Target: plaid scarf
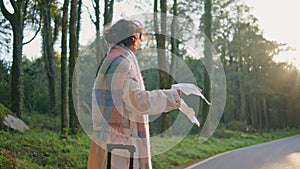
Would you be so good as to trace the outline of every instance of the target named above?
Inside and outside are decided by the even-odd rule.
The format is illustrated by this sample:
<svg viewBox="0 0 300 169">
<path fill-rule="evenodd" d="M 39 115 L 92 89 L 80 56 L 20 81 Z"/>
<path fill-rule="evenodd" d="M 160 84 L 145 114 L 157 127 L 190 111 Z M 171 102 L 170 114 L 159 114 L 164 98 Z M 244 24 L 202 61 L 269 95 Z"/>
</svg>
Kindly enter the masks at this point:
<svg viewBox="0 0 300 169">
<path fill-rule="evenodd" d="M 102 64 L 100 65 L 94 85 L 93 92 L 93 127 L 95 131 L 105 131 L 103 132 L 99 132 L 100 135 L 98 137 L 104 142 L 111 139 L 107 137 L 107 131 L 112 131 L 117 132 L 122 135 L 125 135 L 124 129 L 129 128 L 130 123 L 137 123 L 137 129 L 138 137 L 140 137 L 140 144 L 138 144 L 139 155 L 145 157 L 140 159 L 140 165 L 144 166 L 143 168 L 149 168 L 150 160 L 150 145 L 149 140 L 148 117 L 142 115 L 137 117 L 137 122 L 130 121 L 128 117 L 129 117 L 122 99 L 123 89 L 123 85 L 126 78 L 129 70 L 133 68 L 133 71 L 139 75 L 136 78 L 140 86 L 140 89 L 144 90 L 145 89 L 143 81 L 137 61 L 134 55 L 128 48 L 119 46 L 114 46 L 108 53 Z M 124 62 L 130 62 L 134 64 L 126 64 L 132 67 L 124 67 Z"/>
</svg>

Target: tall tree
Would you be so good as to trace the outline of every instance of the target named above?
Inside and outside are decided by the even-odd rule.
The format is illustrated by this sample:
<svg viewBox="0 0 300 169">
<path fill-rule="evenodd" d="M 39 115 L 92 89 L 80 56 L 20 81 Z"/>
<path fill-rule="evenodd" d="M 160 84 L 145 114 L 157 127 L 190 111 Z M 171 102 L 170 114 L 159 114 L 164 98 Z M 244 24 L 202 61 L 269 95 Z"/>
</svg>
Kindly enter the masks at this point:
<svg viewBox="0 0 300 169">
<path fill-rule="evenodd" d="M 93 0 L 94 18 L 91 14 L 90 17 L 92 21 L 95 26 L 96 34 L 95 47 L 96 45 L 96 52 L 97 60 L 100 62 L 106 53 L 108 49 L 108 47 L 103 37 L 100 37 L 100 27 L 101 23 L 100 18 L 100 0 Z M 103 26 L 107 26 L 112 22 L 114 9 L 114 0 L 105 0 L 104 3 L 104 9 L 103 18 L 104 18 L 103 22 Z"/>
<path fill-rule="evenodd" d="M 100 29 L 100 0 L 93 0 L 92 3 L 93 1 L 93 6 L 95 14 L 95 20 L 92 20 L 93 24 L 95 25 L 96 35 L 96 55 L 99 62 L 102 58 L 103 54 L 101 49 L 103 48 L 101 44 Z"/>
<path fill-rule="evenodd" d="M 23 39 L 24 21 L 24 13 L 26 9 L 28 1 L 22 1 L 24 0 L 18 1 L 10 1 L 12 6 L 14 10 L 14 13 L 12 14 L 8 11 L 4 5 L 3 0 L 0 0 L 1 10 L 3 14 L 9 21 L 12 27 L 13 33 L 13 56 L 11 84 L 11 109 L 20 119 L 22 116 L 22 110 L 23 100 L 22 91 L 23 93 L 22 86 L 22 74 L 21 70 L 22 66 Z"/>
<path fill-rule="evenodd" d="M 173 8 L 172 6 L 173 13 L 173 17 L 171 25 L 171 53 L 173 54 L 172 57 L 170 67 L 170 73 L 173 77 L 174 76 L 176 65 L 175 60 L 176 62 L 175 56 L 176 58 L 179 54 L 178 50 L 179 46 L 179 42 L 176 36 L 176 35 L 178 31 L 177 26 L 178 28 L 178 21 L 177 17 L 178 13 L 177 0 L 174 0 L 173 3 Z M 174 83 L 173 82 L 173 78 L 170 78 L 169 81 L 170 84 Z"/>
<path fill-rule="evenodd" d="M 69 127 L 69 109 L 68 90 L 68 69 L 67 50 L 67 43 L 68 23 L 68 14 L 69 4 L 69 0 L 64 0 L 63 8 L 62 27 L 61 47 L 61 128 L 63 135 L 64 133 L 64 129 L 68 129 Z"/>
<path fill-rule="evenodd" d="M 76 31 L 78 45 L 79 47 L 79 40 L 81 28 L 81 20 L 82 6 L 82 0 L 78 0 L 78 7 L 77 11 L 78 9 L 77 14 L 77 33 Z"/>
<path fill-rule="evenodd" d="M 114 10 L 114 0 L 105 0 L 104 3 L 104 11 L 103 18 L 104 16 L 103 26 L 107 26 L 108 25 L 112 22 Z M 105 55 L 108 49 L 108 47 L 106 43 L 104 38 L 103 37 L 100 41 L 100 46 L 99 50 L 101 50 L 99 59 L 102 59 Z"/>
<path fill-rule="evenodd" d="M 204 9 L 203 21 L 204 25 L 204 32 L 206 36 L 206 37 L 204 40 L 204 59 L 206 66 L 207 71 L 205 72 L 204 73 L 204 94 L 209 100 L 210 98 L 210 92 L 211 86 L 209 77 L 208 72 L 212 71 L 211 70 L 212 62 L 212 51 L 211 47 L 212 35 L 211 29 L 212 31 L 212 0 L 205 0 Z M 209 111 L 209 107 L 208 105 L 204 103 L 203 105 L 202 114 L 202 123 L 203 125 L 207 117 Z"/>
<path fill-rule="evenodd" d="M 41 16 L 43 24 L 42 31 L 42 39 L 43 49 L 42 51 L 46 69 L 48 81 L 49 89 L 50 103 L 51 111 L 54 111 L 55 106 L 56 102 L 55 80 L 54 61 L 54 40 L 52 31 L 54 30 L 51 25 L 52 18 L 51 16 L 52 5 L 52 1 L 44 0 L 42 0 L 41 3 L 42 7 L 41 8 Z"/>
<path fill-rule="evenodd" d="M 106 47 L 104 38 L 102 37 L 101 39 L 100 30 L 100 24 L 101 26 L 100 16 L 101 12 L 100 11 L 100 0 L 93 0 L 94 17 L 90 14 L 90 17 L 95 27 L 96 33 L 95 45 L 96 55 L 97 61 L 100 62 L 104 56 L 108 47 Z M 107 12 L 104 12 L 104 19 L 106 14 L 107 16 Z M 107 1 L 105 1 L 105 5 L 107 5 Z M 108 10 L 110 8 L 105 8 L 105 10 Z"/>
<path fill-rule="evenodd" d="M 160 22 L 159 24 L 158 15 L 158 4 L 157 0 L 154 0 L 154 17 L 155 35 L 157 46 L 157 54 L 158 54 L 157 58 L 159 71 L 160 87 L 161 89 L 165 89 L 169 87 L 169 81 L 168 74 L 165 72 L 168 72 L 168 62 L 166 54 L 166 40 L 167 20 L 167 13 L 166 15 L 167 9 L 167 1 L 165 0 L 160 0 Z M 171 114 L 169 113 L 165 113 L 160 117 L 162 118 L 161 129 L 161 133 L 162 133 L 168 129 L 171 125 Z M 171 130 L 167 130 L 170 131 L 166 134 L 171 135 Z"/>
<path fill-rule="evenodd" d="M 103 25 L 106 25 L 112 22 L 113 17 L 114 5 L 114 0 L 104 0 L 104 21 Z"/>
<path fill-rule="evenodd" d="M 32 39 L 27 42 L 23 43 L 24 34 L 24 30 L 26 19 L 29 24 L 32 20 L 32 23 L 36 23 L 37 19 L 35 14 L 36 10 L 36 2 L 34 1 L 25 0 L 9 1 L 13 9 L 13 13 L 10 13 L 4 4 L 4 0 L 0 0 L 0 7 L 2 12 L 4 16 L 10 23 L 12 27 L 13 35 L 13 59 L 11 73 L 11 110 L 20 118 L 22 118 L 23 93 L 22 80 L 22 62 L 23 44 L 31 42 L 36 35 Z M 28 8 L 31 6 L 33 8 Z M 38 29 L 36 32 L 40 31 Z"/>
<path fill-rule="evenodd" d="M 78 14 L 77 16 L 78 10 L 78 1 L 76 0 L 71 0 L 71 10 L 70 14 L 69 31 L 69 36 L 70 34 L 69 41 L 69 70 L 69 104 L 70 122 L 70 126 L 71 132 L 76 132 L 79 128 L 79 123 L 78 119 L 76 115 L 76 109 L 78 112 L 78 109 L 74 107 L 78 105 L 79 101 L 78 94 L 78 81 L 76 75 L 77 75 L 75 67 L 77 58 L 78 58 L 78 45 L 77 28 L 78 30 L 77 24 Z"/>
</svg>

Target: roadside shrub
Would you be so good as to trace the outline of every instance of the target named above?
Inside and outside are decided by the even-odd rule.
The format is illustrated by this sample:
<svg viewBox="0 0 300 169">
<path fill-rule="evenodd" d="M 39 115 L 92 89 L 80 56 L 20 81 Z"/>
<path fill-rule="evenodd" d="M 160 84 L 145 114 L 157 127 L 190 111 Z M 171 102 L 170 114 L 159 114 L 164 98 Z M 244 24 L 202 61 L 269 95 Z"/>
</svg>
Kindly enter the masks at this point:
<svg viewBox="0 0 300 169">
<path fill-rule="evenodd" d="M 24 113 L 24 115 L 23 119 L 26 124 L 28 124 L 31 129 L 40 130 L 40 131 L 46 129 L 46 130 L 55 131 L 60 131 L 60 116 L 58 115 L 52 115 L 41 113 L 33 112 L 31 113 Z"/>
<path fill-rule="evenodd" d="M 242 122 L 235 120 L 232 121 L 227 124 L 226 123 L 226 128 L 230 130 L 239 131 L 245 131 L 247 130 L 247 126 Z"/>
</svg>

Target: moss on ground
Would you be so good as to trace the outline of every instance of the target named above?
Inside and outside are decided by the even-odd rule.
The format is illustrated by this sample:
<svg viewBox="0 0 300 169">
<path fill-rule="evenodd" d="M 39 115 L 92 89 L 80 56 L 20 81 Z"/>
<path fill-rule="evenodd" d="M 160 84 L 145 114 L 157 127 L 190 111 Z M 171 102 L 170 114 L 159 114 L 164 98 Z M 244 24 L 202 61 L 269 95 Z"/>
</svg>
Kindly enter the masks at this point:
<svg viewBox="0 0 300 169">
<path fill-rule="evenodd" d="M 0 102 L 0 129 L 6 129 L 6 128 L 3 123 L 5 116 L 8 114 L 15 116 L 14 113 L 2 104 Z"/>
</svg>

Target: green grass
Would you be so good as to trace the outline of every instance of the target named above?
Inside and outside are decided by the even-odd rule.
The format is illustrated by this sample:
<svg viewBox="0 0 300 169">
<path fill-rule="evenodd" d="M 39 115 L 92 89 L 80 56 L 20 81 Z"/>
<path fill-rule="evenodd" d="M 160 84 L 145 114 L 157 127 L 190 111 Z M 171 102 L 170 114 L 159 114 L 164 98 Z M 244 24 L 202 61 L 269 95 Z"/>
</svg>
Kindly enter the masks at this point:
<svg viewBox="0 0 300 169">
<path fill-rule="evenodd" d="M 78 134 L 65 138 L 61 138 L 58 132 L 60 127 L 60 122 L 59 117 L 36 113 L 30 113 L 24 115 L 24 121 L 28 124 L 31 129 L 24 132 L 19 132 L 11 130 L 0 130 L 0 169 L 65 169 L 69 168 L 76 169 L 85 169 L 87 165 L 89 146 L 91 141 L 87 135 L 83 134 Z M 186 164 L 196 162 L 217 154 L 234 149 L 252 145 L 269 141 L 293 135 L 300 133 L 300 129 L 293 129 L 277 130 L 270 132 L 263 133 L 259 132 L 255 133 L 245 133 L 236 130 L 245 130 L 239 123 L 233 123 L 227 126 L 230 130 L 221 125 L 215 132 L 213 136 L 203 143 L 199 143 L 199 135 L 189 135 L 178 144 L 170 150 L 162 154 L 152 157 L 153 168 L 157 169 L 176 168 L 181 168 Z M 156 150 L 163 149 L 166 144 L 175 145 L 171 142 L 177 142 L 178 137 L 165 138 L 163 139 L 152 139 L 154 155 Z M 3 114 L 8 111 L 5 107 L 0 104 L 0 120 Z"/>
<path fill-rule="evenodd" d="M 67 139 L 61 139 L 58 133 L 47 130 L 40 131 L 36 130 L 30 130 L 23 133 L 12 131 L 0 131 L 0 169 L 21 168 L 19 169 L 28 168 L 32 169 L 47 168 L 76 168 L 80 169 L 86 168 L 87 163 L 90 140 L 85 134 L 76 135 Z M 234 149 L 268 141 L 300 133 L 298 129 L 280 130 L 267 133 L 259 133 L 249 134 L 236 131 L 228 130 L 223 129 L 222 133 L 231 137 L 219 138 L 213 136 L 205 142 L 200 144 L 199 140 L 199 136 L 191 135 L 187 136 L 183 141 L 178 144 L 168 152 L 152 157 L 153 168 L 158 169 L 170 168 L 176 166 L 183 166 L 183 164 L 193 161 L 197 161 L 217 154 L 223 152 Z M 166 138 L 166 140 L 172 141 L 172 138 Z"/>
<path fill-rule="evenodd" d="M 28 124 L 31 129 L 24 132 L 20 132 L 4 129 L 0 130 L 0 169 L 65 169 L 69 168 L 76 169 L 85 169 L 87 165 L 89 146 L 91 141 L 87 135 L 83 134 L 78 134 L 65 138 L 61 138 L 59 134 L 60 122 L 59 117 L 36 113 L 29 113 L 24 116 L 23 120 Z M 199 135 L 189 135 L 178 144 L 170 150 L 162 154 L 156 155 L 152 158 L 153 168 L 157 169 L 176 168 L 181 168 L 188 163 L 190 164 L 220 153 L 239 148 L 269 141 L 293 135 L 300 133 L 300 129 L 293 129 L 277 130 L 269 132 L 255 132 L 251 130 L 252 133 L 245 133 L 237 130 L 245 130 L 245 126 L 238 122 L 233 122 L 226 126 L 229 130 L 222 125 L 216 130 L 213 136 L 203 143 L 199 142 Z M 153 155 L 158 150 L 164 149 L 167 144 L 172 145 L 177 142 L 177 137 L 166 137 L 163 139 L 152 139 Z M 0 103 L 0 120 L 3 119 L 5 114 L 11 112 Z"/>
<path fill-rule="evenodd" d="M 295 129 L 279 130 L 271 132 L 265 133 L 256 133 L 250 134 L 237 131 L 228 130 L 222 129 L 217 130 L 223 130 L 223 134 L 231 136 L 230 137 L 218 138 L 214 136 L 210 138 L 205 142 L 201 144 L 199 141 L 199 136 L 193 136 L 189 135 L 181 142 L 171 150 L 163 154 L 155 156 L 152 159 L 153 164 L 154 168 L 158 169 L 171 168 L 175 166 L 184 166 L 184 164 L 199 161 L 214 155 L 231 150 L 243 147 L 265 142 L 285 137 L 293 135 L 300 133 L 300 129 Z"/>
<path fill-rule="evenodd" d="M 24 132 L 19 132 L 11 130 L 0 130 L 0 168 L 3 169 L 52 169 L 65 169 L 69 168 L 76 169 L 85 169 L 87 165 L 89 147 L 91 141 L 87 135 L 83 134 L 74 135 L 63 139 L 59 136 L 60 121 L 58 117 L 33 113 L 25 114 L 24 119 L 31 129 Z M 300 129 L 292 129 L 280 130 L 264 133 L 244 133 L 236 130 L 242 129 L 237 122 L 228 126 L 231 130 L 226 129 L 222 124 L 215 132 L 213 136 L 203 143 L 199 143 L 199 135 L 189 135 L 178 144 L 170 150 L 162 154 L 152 157 L 153 168 L 160 169 L 171 168 L 175 166 L 181 167 L 185 164 L 195 162 L 226 151 L 255 144 L 273 140 L 284 137 L 300 133 Z M 166 137 L 163 139 L 152 139 L 153 154 L 158 154 L 154 151 L 164 149 L 167 144 L 175 145 L 171 143 L 178 142 L 176 137 Z M 3 108 L 1 110 L 7 110 Z"/>
<path fill-rule="evenodd" d="M 83 135 L 68 139 L 61 139 L 57 133 L 49 131 L 38 132 L 36 131 L 27 131 L 23 133 L 16 132 L 12 131 L 0 131 L 1 136 L 0 139 L 0 152 L 1 156 L 0 161 L 0 169 L 13 168 L 28 168 L 32 169 L 45 168 L 86 168 L 86 164 L 89 146 L 89 139 L 87 136 Z"/>
</svg>

